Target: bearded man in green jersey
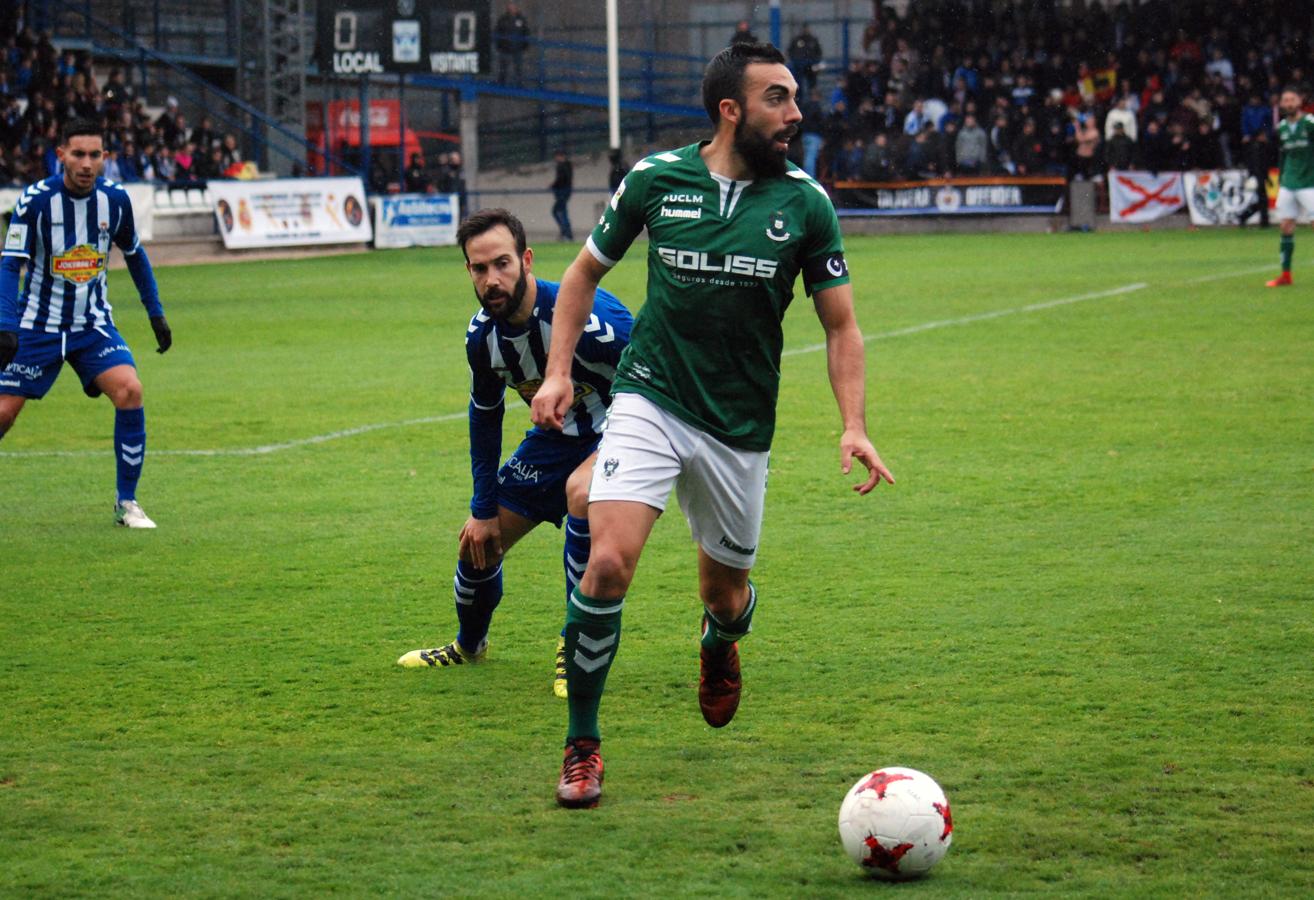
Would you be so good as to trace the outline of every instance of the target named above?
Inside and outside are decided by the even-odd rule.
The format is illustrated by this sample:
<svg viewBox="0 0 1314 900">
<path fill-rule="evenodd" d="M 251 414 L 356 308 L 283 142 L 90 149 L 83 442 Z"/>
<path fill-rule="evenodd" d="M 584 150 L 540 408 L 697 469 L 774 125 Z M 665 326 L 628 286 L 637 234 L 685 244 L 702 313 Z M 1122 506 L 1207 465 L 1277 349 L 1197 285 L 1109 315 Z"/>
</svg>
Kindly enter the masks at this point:
<svg viewBox="0 0 1314 900">
<path fill-rule="evenodd" d="M 618 644 L 623 603 L 644 545 L 674 486 L 697 546 L 700 593 L 703 605 L 699 702 L 705 720 L 715 728 L 728 724 L 738 707 L 741 683 L 737 642 L 749 632 L 758 594 L 748 577 L 756 557 L 780 374 L 783 317 L 800 273 L 825 331 L 829 375 L 842 419 L 841 468 L 847 475 L 855 458 L 867 469 L 867 478 L 853 489 L 865 495 L 881 481 L 894 482 L 866 434 L 864 355 L 837 217 L 830 199 L 811 177 L 785 160 L 789 142 L 799 131 L 798 89 L 782 54 L 770 44 L 738 44 L 713 57 L 703 79 L 703 103 L 715 127 L 713 139 L 643 159 L 626 176 L 561 284 L 545 378 L 533 401 L 533 421 L 542 427 L 560 427 L 573 393 L 568 360 L 588 323 L 596 285 L 646 228 L 649 236 L 647 293 L 613 383 L 614 400 L 592 477 L 589 514 L 593 545 L 589 564 L 568 605 L 566 645 L 570 721 L 557 799 L 564 807 L 594 807 L 600 798 L 603 772 L 596 712 Z"/>
<path fill-rule="evenodd" d="M 1314 114 L 1303 113 L 1304 91 L 1294 86 L 1287 86 L 1281 94 L 1279 108 L 1282 118 L 1277 128 L 1281 155 L 1279 185 L 1276 208 L 1281 227 L 1281 252 L 1282 274 L 1267 283 L 1268 288 L 1292 285 L 1291 265 L 1294 248 L 1294 236 L 1297 220 L 1303 211 L 1307 217 L 1314 216 Z"/>
</svg>

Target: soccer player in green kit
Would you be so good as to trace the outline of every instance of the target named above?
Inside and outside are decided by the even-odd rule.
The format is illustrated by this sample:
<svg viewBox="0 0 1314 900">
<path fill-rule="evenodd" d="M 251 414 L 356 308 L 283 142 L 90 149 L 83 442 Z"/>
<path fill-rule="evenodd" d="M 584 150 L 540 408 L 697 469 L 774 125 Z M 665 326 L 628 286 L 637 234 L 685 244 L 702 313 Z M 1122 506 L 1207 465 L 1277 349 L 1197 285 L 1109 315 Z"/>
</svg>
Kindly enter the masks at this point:
<svg viewBox="0 0 1314 900">
<path fill-rule="evenodd" d="M 647 157 L 626 176 L 561 284 L 545 378 L 532 404 L 535 424 L 559 428 L 573 394 L 568 361 L 586 322 L 596 285 L 645 228 L 649 235 L 647 296 L 613 381 L 614 398 L 590 485 L 589 519 L 593 542 L 589 564 L 568 605 L 566 644 L 570 720 L 557 800 L 566 807 L 594 807 L 600 798 L 603 775 L 597 711 L 608 671 L 618 646 L 623 602 L 644 545 L 674 486 L 697 546 L 700 593 L 703 606 L 699 703 L 705 720 L 715 728 L 729 723 L 739 704 L 741 681 L 737 642 L 748 633 L 758 597 L 749 575 L 757 553 L 780 373 L 782 321 L 800 271 L 826 334 L 828 371 L 842 420 L 841 470 L 847 474 L 856 458 L 869 473 L 854 489 L 865 495 L 882 480 L 894 481 L 866 434 L 864 346 L 856 318 L 838 221 L 829 197 L 814 180 L 786 160 L 787 143 L 798 134 L 797 85 L 780 52 L 767 43 L 730 46 L 711 60 L 703 78 L 703 103 L 716 129 L 711 140 Z"/>
<path fill-rule="evenodd" d="M 1279 186 L 1276 207 L 1281 229 L 1281 252 L 1282 274 L 1266 283 L 1269 288 L 1292 285 L 1291 267 L 1296 224 L 1302 210 L 1309 216 L 1314 216 L 1314 114 L 1303 113 L 1304 91 L 1294 86 L 1287 86 L 1282 93 L 1278 104 L 1282 119 L 1277 126 L 1281 156 Z"/>
</svg>

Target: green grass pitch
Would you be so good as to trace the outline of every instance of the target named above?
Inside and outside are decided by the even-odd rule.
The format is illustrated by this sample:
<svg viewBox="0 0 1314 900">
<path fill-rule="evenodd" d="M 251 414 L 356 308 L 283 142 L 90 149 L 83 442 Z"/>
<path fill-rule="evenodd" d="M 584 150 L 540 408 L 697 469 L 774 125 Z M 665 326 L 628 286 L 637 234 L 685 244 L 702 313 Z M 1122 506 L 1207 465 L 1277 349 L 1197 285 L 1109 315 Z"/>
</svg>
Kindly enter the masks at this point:
<svg viewBox="0 0 1314 900">
<path fill-rule="evenodd" d="M 469 489 L 463 331 L 475 304 L 456 249 L 169 269 L 158 274 L 177 344 L 160 358 L 125 273 L 111 276 L 120 327 L 136 349 L 145 386 L 150 446 L 140 496 L 157 532 L 114 529 L 110 405 L 86 401 L 69 371 L 0 444 L 4 504 L 0 583 L 0 896 L 871 896 L 882 893 L 969 897 L 1048 891 L 1094 896 L 1299 896 L 1314 885 L 1314 265 L 1314 235 L 1300 231 L 1295 289 L 1264 290 L 1277 256 L 1276 231 L 856 239 L 847 242 L 868 353 L 870 433 L 899 482 L 860 499 L 837 470 L 838 425 L 815 316 L 801 293 L 785 322 L 786 357 L 758 580 L 763 602 L 744 652 L 746 698 L 733 725 L 714 733 L 698 716 L 694 551 L 677 508 L 660 521 L 639 569 L 602 712 L 608 780 L 600 809 L 568 813 L 553 806 L 566 708 L 550 694 L 551 661 L 563 605 L 559 533 L 543 527 L 512 553 L 487 666 L 450 671 L 401 671 L 398 655 L 453 636 L 451 574 Z M 835 828 L 839 802 L 852 781 L 878 765 L 910 765 L 935 775 L 954 803 L 955 845 L 936 871 L 911 889 L 870 884 L 842 853 Z M 638 250 L 604 284 L 637 307 L 646 271 Z M 535 259 L 540 276 L 557 279 L 576 248 L 546 244 Z M 527 426 L 527 410 L 509 397 L 505 450 Z"/>
</svg>

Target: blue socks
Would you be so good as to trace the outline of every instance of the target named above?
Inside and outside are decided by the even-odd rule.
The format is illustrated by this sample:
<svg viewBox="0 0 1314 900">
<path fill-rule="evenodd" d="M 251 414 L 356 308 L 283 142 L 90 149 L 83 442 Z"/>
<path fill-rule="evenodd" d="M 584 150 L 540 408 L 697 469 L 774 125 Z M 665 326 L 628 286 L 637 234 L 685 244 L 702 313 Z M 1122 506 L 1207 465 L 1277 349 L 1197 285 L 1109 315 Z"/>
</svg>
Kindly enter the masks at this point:
<svg viewBox="0 0 1314 900">
<path fill-rule="evenodd" d="M 579 518 L 569 515 L 566 517 L 563 553 L 563 561 L 566 583 L 566 601 L 569 605 L 570 594 L 577 588 L 588 562 L 591 546 L 591 537 L 587 518 Z M 560 636 L 565 637 L 566 631 L 564 625 Z"/>
<path fill-rule="evenodd" d="M 459 625 L 457 640 L 461 647 L 469 653 L 476 653 L 486 638 L 493 613 L 500 602 L 503 592 L 502 567 L 500 563 L 492 569 L 480 569 L 471 564 L 459 561 L 454 579 L 456 608 Z"/>
<path fill-rule="evenodd" d="M 114 443 L 116 459 L 117 497 L 120 502 L 136 499 L 136 488 L 140 477 L 145 455 L 145 417 L 143 407 L 133 410 L 115 409 Z"/>
</svg>

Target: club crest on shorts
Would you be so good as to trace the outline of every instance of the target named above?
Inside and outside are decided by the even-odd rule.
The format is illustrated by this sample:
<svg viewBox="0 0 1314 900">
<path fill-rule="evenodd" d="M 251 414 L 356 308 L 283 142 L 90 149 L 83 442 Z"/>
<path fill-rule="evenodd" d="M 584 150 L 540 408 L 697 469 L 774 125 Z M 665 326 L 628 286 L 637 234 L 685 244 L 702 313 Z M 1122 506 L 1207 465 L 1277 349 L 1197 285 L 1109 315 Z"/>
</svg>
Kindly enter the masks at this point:
<svg viewBox="0 0 1314 900">
<path fill-rule="evenodd" d="M 613 457 L 605 460 L 603 464 L 603 474 L 604 478 L 609 479 L 614 475 L 618 468 L 620 463 L 618 459 Z"/>
</svg>

